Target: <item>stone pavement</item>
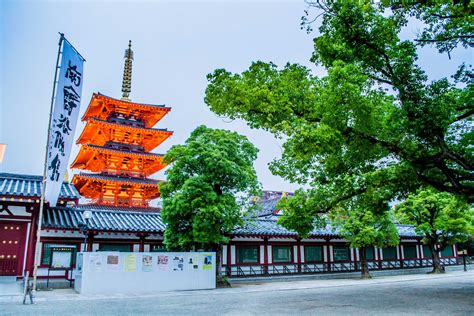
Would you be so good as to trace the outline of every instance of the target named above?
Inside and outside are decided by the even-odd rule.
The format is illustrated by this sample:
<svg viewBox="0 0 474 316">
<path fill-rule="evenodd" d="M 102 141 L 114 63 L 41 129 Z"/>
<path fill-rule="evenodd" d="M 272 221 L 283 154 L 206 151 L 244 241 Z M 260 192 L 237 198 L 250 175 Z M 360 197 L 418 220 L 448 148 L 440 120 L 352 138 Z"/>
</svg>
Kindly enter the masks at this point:
<svg viewBox="0 0 474 316">
<path fill-rule="evenodd" d="M 18 300 L 0 300 L 0 314 L 5 315 L 41 314 L 56 315 L 124 315 L 141 314 L 180 315 L 184 314 L 197 315 L 248 315 L 341 314 L 398 315 L 402 314 L 425 315 L 474 315 L 474 272 L 457 271 L 439 275 L 428 275 L 424 274 L 381 277 L 368 280 L 353 279 L 341 280 L 306 280 L 290 282 L 280 282 L 240 284 L 233 288 L 210 290 L 165 292 L 145 295 L 138 293 L 134 295 L 79 295 L 70 290 L 56 290 L 48 292 L 37 292 L 36 305 L 21 305 Z"/>
</svg>

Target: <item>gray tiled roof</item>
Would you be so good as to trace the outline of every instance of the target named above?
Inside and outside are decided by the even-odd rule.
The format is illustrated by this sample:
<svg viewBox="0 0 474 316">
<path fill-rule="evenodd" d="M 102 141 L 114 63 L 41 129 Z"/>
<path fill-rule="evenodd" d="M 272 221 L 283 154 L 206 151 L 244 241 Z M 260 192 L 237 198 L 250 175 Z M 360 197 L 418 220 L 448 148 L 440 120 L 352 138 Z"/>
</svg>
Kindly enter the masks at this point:
<svg viewBox="0 0 474 316">
<path fill-rule="evenodd" d="M 114 231 L 137 232 L 163 233 L 166 226 L 163 222 L 159 212 L 151 212 L 123 211 L 122 208 L 81 205 L 83 206 L 71 208 L 61 207 L 51 208 L 46 211 L 44 215 L 43 224 L 45 228 L 68 229 L 78 229 L 82 223 L 82 213 L 86 210 L 90 210 L 93 215 L 90 222 L 90 229 L 100 231 Z M 257 236 L 292 237 L 296 237 L 297 233 L 283 227 L 276 222 L 276 218 L 274 215 L 271 219 L 256 218 L 247 220 L 244 226 L 233 230 L 230 235 L 255 237 Z M 321 229 L 316 229 L 312 232 L 311 237 L 335 237 L 339 235 L 329 225 Z M 416 237 L 413 227 L 405 225 L 398 225 L 399 233 L 401 237 Z"/>
<path fill-rule="evenodd" d="M 112 210 L 110 207 L 106 210 L 99 210 L 95 208 L 88 209 L 92 212 L 92 217 L 89 222 L 89 229 L 99 231 L 141 232 L 156 233 L 162 233 L 166 229 L 159 213 L 122 211 L 118 210 Z M 43 227 L 53 229 L 71 229 L 75 230 L 80 228 L 83 224 L 82 213 L 88 208 L 84 206 L 78 208 L 70 208 L 60 207 L 50 208 L 45 211 L 43 219 Z"/>
<path fill-rule="evenodd" d="M 22 198 L 41 197 L 41 185 L 42 177 L 33 175 L 12 174 L 8 173 L 0 173 L 0 196 L 17 196 Z M 80 196 L 75 187 L 71 183 L 64 182 L 61 189 L 59 199 L 79 199 Z"/>
<path fill-rule="evenodd" d="M 295 237 L 299 235 L 295 232 L 287 229 L 277 223 L 278 216 L 273 216 L 269 218 L 258 218 L 247 220 L 243 226 L 233 230 L 232 234 L 242 236 L 262 236 Z M 323 228 L 314 229 L 310 235 L 312 237 L 334 237 L 339 236 L 337 229 L 333 229 L 329 224 Z M 402 225 L 398 224 L 397 227 L 400 237 L 417 237 L 414 227 L 409 225 Z"/>
</svg>

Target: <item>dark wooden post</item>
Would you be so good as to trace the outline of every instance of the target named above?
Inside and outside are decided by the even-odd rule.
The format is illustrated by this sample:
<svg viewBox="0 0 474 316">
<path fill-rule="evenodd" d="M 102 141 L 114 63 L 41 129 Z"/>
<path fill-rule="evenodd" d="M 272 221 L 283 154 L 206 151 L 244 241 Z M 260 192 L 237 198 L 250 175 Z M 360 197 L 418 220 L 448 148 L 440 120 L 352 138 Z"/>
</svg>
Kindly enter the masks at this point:
<svg viewBox="0 0 474 316">
<path fill-rule="evenodd" d="M 139 252 L 144 252 L 145 240 L 147 236 L 146 234 L 141 234 L 143 235 L 139 235 Z"/>
<path fill-rule="evenodd" d="M 327 253 L 326 251 L 327 255 L 327 271 L 330 272 L 331 270 L 331 266 L 330 249 L 330 238 L 327 238 L 326 241 Z"/>
<path fill-rule="evenodd" d="M 89 232 L 88 237 L 87 248 L 87 252 L 92 252 L 93 250 L 93 248 L 94 236 L 98 233 L 94 232 Z"/>
<path fill-rule="evenodd" d="M 268 238 L 265 237 L 263 240 L 264 242 L 264 275 L 268 275 L 268 242 Z"/>
<path fill-rule="evenodd" d="M 296 240 L 297 250 L 297 267 L 298 273 L 301 273 L 302 271 L 301 252 L 301 238 L 297 238 Z"/>
</svg>

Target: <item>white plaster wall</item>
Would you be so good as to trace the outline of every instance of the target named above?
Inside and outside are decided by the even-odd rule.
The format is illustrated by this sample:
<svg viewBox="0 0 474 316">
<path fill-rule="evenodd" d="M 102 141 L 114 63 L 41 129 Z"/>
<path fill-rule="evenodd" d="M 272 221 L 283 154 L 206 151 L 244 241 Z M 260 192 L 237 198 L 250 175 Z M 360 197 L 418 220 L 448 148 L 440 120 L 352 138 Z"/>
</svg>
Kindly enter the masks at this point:
<svg viewBox="0 0 474 316">
<path fill-rule="evenodd" d="M 151 253 L 103 252 L 93 253 L 88 252 L 84 253 L 79 253 L 77 261 L 81 269 L 75 271 L 75 290 L 82 294 L 107 294 L 118 293 L 122 294 L 131 293 L 139 293 L 144 294 L 164 291 L 181 290 L 210 289 L 215 288 L 215 279 L 216 257 L 214 252 L 199 252 L 179 253 L 173 252 L 159 253 L 155 252 Z M 180 256 L 184 257 L 184 270 L 174 271 L 173 256 Z M 152 262 L 151 271 L 143 271 L 142 265 L 142 259 L 144 255 L 152 256 Z M 115 269 L 111 270 L 111 266 L 107 264 L 107 256 L 112 254 L 119 256 L 119 262 Z M 137 262 L 131 267 L 135 267 L 131 271 L 126 271 L 125 258 L 131 255 L 135 256 Z M 160 255 L 168 256 L 168 264 L 162 271 L 157 264 L 157 257 Z M 203 270 L 204 257 L 211 255 L 212 266 L 210 270 Z M 198 269 L 194 270 L 187 264 L 190 258 L 198 257 Z M 100 265 L 94 267 L 90 265 L 90 255 L 96 256 L 99 255 L 100 261 Z"/>
<path fill-rule="evenodd" d="M 333 246 L 331 245 L 330 244 L 329 248 L 330 262 L 334 262 L 333 255 Z"/>
<path fill-rule="evenodd" d="M 394 246 L 396 247 L 396 251 L 397 259 L 400 260 L 401 259 L 401 255 L 400 250 L 398 246 Z"/>
<path fill-rule="evenodd" d="M 133 244 L 133 252 L 139 252 L 140 245 L 138 244 Z"/>
<path fill-rule="evenodd" d="M 236 249 L 235 245 L 231 245 L 231 264 L 236 264 Z"/>
<path fill-rule="evenodd" d="M 99 249 L 99 244 L 97 243 L 93 243 L 92 246 L 92 250 L 93 252 L 97 252 Z"/>
<path fill-rule="evenodd" d="M 298 257 L 297 259 L 298 253 L 298 247 L 299 246 L 295 245 L 293 247 L 293 262 L 296 263 L 298 262 Z"/>
<path fill-rule="evenodd" d="M 354 261 L 355 257 L 354 259 L 354 253 L 353 248 L 349 248 L 350 250 L 350 260 L 353 261 Z"/>
<path fill-rule="evenodd" d="M 300 245 L 301 261 L 303 263 L 305 262 L 304 247 L 303 245 Z"/>
<path fill-rule="evenodd" d="M 379 260 L 379 256 L 378 253 L 379 255 L 378 247 L 374 247 L 374 256 L 375 260 Z"/>
<path fill-rule="evenodd" d="M 31 213 L 26 212 L 26 207 L 22 206 L 15 206 L 9 205 L 8 208 L 13 215 L 18 216 L 30 216 L 31 218 Z"/>
<path fill-rule="evenodd" d="M 401 257 L 399 258 L 404 259 L 405 258 L 404 253 L 404 249 L 403 245 L 400 245 L 401 254 L 400 255 Z"/>
<path fill-rule="evenodd" d="M 222 250 L 222 264 L 227 264 L 227 251 L 228 245 L 223 245 Z M 145 252 L 149 251 L 145 249 Z"/>
<path fill-rule="evenodd" d="M 150 250 L 150 245 L 149 244 L 145 244 L 144 247 L 144 252 L 149 252 Z"/>
<path fill-rule="evenodd" d="M 271 264 L 272 262 L 272 247 L 271 245 L 267 245 L 268 259 L 268 263 Z"/>
<path fill-rule="evenodd" d="M 264 245 L 260 245 L 259 248 L 260 257 L 259 259 L 261 264 L 264 264 L 265 256 L 264 250 L 265 246 Z"/>
<path fill-rule="evenodd" d="M 359 261 L 360 259 L 359 249 L 357 247 L 356 249 L 356 260 Z"/>
<path fill-rule="evenodd" d="M 329 260 L 329 258 L 327 256 L 327 247 L 329 246 L 325 245 L 323 247 L 323 258 L 324 262 L 328 262 Z"/>
</svg>

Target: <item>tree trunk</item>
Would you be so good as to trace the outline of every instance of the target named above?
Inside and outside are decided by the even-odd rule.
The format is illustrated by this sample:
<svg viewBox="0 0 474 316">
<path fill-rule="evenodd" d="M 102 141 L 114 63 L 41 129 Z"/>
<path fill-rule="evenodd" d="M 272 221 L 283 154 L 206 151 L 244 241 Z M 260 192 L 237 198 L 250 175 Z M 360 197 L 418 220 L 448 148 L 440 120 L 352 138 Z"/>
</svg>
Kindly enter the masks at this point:
<svg viewBox="0 0 474 316">
<path fill-rule="evenodd" d="M 216 249 L 216 282 L 219 283 L 222 279 L 222 244 L 221 246 L 220 244 L 215 247 Z"/>
<path fill-rule="evenodd" d="M 230 283 L 228 282 L 226 278 L 223 277 L 222 272 L 222 248 L 223 250 L 222 244 L 218 244 L 214 248 L 216 252 L 216 287 L 230 287 Z"/>
<path fill-rule="evenodd" d="M 359 247 L 359 251 L 361 266 L 361 278 L 364 279 L 370 279 L 371 277 L 369 270 L 366 253 L 366 247 L 361 247 L 360 249 Z"/>
<path fill-rule="evenodd" d="M 431 254 L 432 254 L 433 268 L 433 270 L 429 273 L 436 274 L 444 273 L 440 260 L 439 253 L 437 249 L 435 249 L 435 246 L 430 244 L 429 246 Z"/>
</svg>

